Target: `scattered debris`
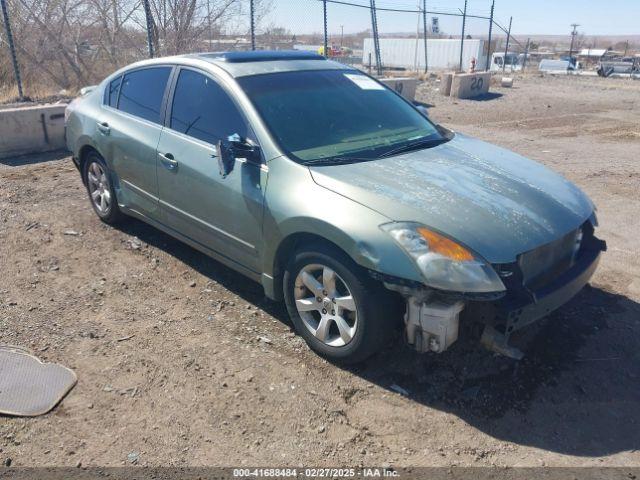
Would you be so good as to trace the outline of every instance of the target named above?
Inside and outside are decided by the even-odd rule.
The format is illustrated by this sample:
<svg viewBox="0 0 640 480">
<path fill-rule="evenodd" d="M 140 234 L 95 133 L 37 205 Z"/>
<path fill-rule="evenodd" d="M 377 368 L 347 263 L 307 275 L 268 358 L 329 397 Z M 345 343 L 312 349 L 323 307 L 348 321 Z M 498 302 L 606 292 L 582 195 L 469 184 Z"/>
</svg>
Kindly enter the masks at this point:
<svg viewBox="0 0 640 480">
<path fill-rule="evenodd" d="M 80 233 L 74 230 L 66 230 L 62 233 L 65 235 L 72 236 L 79 236 L 80 234 Z"/>
<path fill-rule="evenodd" d="M 411 393 L 407 390 L 396 384 L 392 384 L 390 387 L 390 389 L 404 396 L 409 396 L 410 394 Z"/>
<path fill-rule="evenodd" d="M 132 452 L 127 455 L 127 460 L 132 464 L 137 464 L 139 460 L 139 453 L 136 452 Z"/>
<path fill-rule="evenodd" d="M 138 391 L 138 386 L 133 386 L 135 387 L 131 387 L 119 390 L 118 393 L 121 395 L 131 395 L 129 396 L 134 397 L 137 395 Z"/>
<path fill-rule="evenodd" d="M 134 236 L 134 238 L 127 241 L 127 245 L 130 249 L 135 250 L 139 250 L 142 248 L 142 244 L 138 238 Z"/>
<path fill-rule="evenodd" d="M 122 342 L 130 339 L 136 336 L 133 334 L 131 334 L 131 335 L 123 337 L 117 339 L 117 342 Z"/>
<path fill-rule="evenodd" d="M 257 339 L 259 341 L 266 344 L 272 344 L 272 342 L 269 338 L 262 336 L 258 336 Z"/>
</svg>

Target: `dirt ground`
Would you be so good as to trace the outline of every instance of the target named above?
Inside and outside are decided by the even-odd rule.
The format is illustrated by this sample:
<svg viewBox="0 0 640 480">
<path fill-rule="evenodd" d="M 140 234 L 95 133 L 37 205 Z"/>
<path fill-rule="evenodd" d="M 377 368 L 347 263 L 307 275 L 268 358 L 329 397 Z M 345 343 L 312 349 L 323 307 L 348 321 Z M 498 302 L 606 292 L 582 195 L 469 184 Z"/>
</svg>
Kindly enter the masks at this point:
<svg viewBox="0 0 640 480">
<path fill-rule="evenodd" d="M 610 246 L 590 286 L 545 321 L 525 333 L 527 356 L 520 363 L 494 355 L 474 343 L 460 342 L 443 355 L 416 355 L 399 340 L 362 366 L 344 370 L 317 357 L 292 332 L 283 307 L 266 300 L 259 286 L 152 228 L 132 220 L 115 229 L 100 223 L 91 209 L 76 170 L 65 154 L 0 160 L 0 343 L 24 346 L 43 359 L 74 368 L 79 383 L 51 414 L 31 419 L 0 417 L 0 461 L 17 466 L 221 465 L 388 466 L 640 466 L 640 81 L 569 77 L 516 79 L 513 89 L 496 88 L 482 100 L 454 100 L 438 95 L 434 82 L 420 87 L 418 98 L 431 105 L 431 117 L 450 127 L 512 149 L 558 170 L 585 190 L 598 206 L 599 234 Z"/>
</svg>

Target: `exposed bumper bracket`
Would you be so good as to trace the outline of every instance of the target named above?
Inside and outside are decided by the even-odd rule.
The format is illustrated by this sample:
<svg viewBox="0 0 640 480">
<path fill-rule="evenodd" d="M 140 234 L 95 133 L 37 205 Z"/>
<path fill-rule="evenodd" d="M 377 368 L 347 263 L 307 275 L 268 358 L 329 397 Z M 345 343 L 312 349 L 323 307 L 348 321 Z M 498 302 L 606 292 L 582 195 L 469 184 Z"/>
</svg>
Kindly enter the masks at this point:
<svg viewBox="0 0 640 480">
<path fill-rule="evenodd" d="M 486 325 L 481 336 L 481 342 L 484 347 L 492 351 L 516 360 L 521 360 L 524 355 L 521 350 L 508 344 L 508 338 L 493 327 L 489 325 Z"/>
</svg>

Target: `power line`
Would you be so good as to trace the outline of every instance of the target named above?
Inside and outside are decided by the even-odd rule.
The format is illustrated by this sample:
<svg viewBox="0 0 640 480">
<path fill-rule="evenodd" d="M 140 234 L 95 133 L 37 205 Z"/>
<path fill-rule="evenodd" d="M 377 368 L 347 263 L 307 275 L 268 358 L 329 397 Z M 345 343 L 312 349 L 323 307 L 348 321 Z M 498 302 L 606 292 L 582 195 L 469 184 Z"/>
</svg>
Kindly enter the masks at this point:
<svg viewBox="0 0 640 480">
<path fill-rule="evenodd" d="M 412 13 L 414 14 L 423 13 L 421 9 L 419 10 L 415 8 L 396 8 L 375 6 L 377 11 L 384 11 L 402 13 Z M 371 9 L 370 6 L 350 2 L 342 0 L 326 0 L 326 2 L 336 4 L 356 7 L 366 9 Z M 464 17 L 463 13 L 457 13 L 432 10 L 427 10 L 426 13 L 428 14 L 449 16 Z M 476 15 L 467 13 L 466 18 L 476 18 L 488 20 L 489 16 Z M 319 2 L 324 0 L 315 0 Z"/>
</svg>

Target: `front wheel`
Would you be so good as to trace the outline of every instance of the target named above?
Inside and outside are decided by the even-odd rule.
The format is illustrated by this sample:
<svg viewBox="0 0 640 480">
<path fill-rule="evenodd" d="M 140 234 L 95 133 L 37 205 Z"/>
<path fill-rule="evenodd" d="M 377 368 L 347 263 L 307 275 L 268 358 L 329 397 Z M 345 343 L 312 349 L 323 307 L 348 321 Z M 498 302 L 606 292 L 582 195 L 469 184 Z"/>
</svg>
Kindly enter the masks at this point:
<svg viewBox="0 0 640 480">
<path fill-rule="evenodd" d="M 369 277 L 367 273 L 340 250 L 318 244 L 315 248 L 296 252 L 286 268 L 283 281 L 286 306 L 296 330 L 314 351 L 330 360 L 343 363 L 355 363 L 365 359 L 380 349 L 390 338 L 400 314 L 396 307 L 396 299 L 383 286 Z"/>
</svg>

